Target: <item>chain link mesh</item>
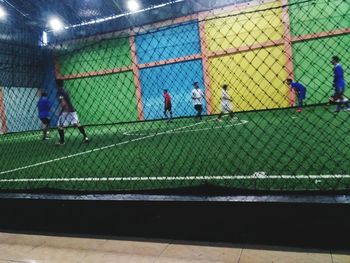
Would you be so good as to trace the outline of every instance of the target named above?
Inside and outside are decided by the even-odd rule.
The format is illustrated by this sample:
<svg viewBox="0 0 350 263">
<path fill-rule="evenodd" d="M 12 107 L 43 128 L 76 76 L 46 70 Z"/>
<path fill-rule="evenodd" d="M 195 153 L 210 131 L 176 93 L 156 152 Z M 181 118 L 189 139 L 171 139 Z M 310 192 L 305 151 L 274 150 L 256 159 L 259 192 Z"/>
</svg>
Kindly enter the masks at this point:
<svg viewBox="0 0 350 263">
<path fill-rule="evenodd" d="M 53 41 L 40 48 L 33 44 L 5 39 L 0 39 L 1 51 L 0 120 L 0 189 L 5 190 L 30 190 L 44 188 L 83 191 L 139 191 L 147 189 L 172 189 L 205 185 L 223 186 L 230 189 L 275 191 L 314 190 L 348 190 L 350 185 L 349 164 L 350 151 L 348 91 L 341 79 L 343 74 L 346 80 L 350 78 L 350 3 L 345 0 L 284 1 L 254 1 L 198 13 L 193 15 L 121 31 L 62 41 L 51 33 Z"/>
</svg>

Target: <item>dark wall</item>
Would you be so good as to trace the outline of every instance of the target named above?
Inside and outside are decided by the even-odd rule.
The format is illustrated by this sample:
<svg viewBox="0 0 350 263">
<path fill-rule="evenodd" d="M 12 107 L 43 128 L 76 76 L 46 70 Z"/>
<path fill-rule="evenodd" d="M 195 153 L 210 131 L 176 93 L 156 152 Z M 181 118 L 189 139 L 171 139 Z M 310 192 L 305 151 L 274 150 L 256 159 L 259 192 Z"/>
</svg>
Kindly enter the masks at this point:
<svg viewBox="0 0 350 263">
<path fill-rule="evenodd" d="M 39 28 L 35 24 L 31 23 L 29 19 L 24 17 L 20 14 L 14 13 L 9 13 L 5 21 L 0 21 L 0 86 L 17 87 L 38 87 L 41 85 L 43 78 L 43 58 L 39 44 L 41 33 Z"/>
<path fill-rule="evenodd" d="M 249 202 L 194 202 L 172 201 L 109 201 L 69 200 L 7 199 L 0 198 L 0 208 L 2 212 L 0 219 L 0 230 L 5 231 L 44 233 L 54 233 L 58 235 L 65 235 L 117 237 L 162 239 L 225 242 L 243 244 L 254 244 L 283 245 L 299 247 L 329 248 L 349 248 L 349 235 L 350 227 L 348 223 L 350 219 L 349 204 L 328 204 Z"/>
</svg>

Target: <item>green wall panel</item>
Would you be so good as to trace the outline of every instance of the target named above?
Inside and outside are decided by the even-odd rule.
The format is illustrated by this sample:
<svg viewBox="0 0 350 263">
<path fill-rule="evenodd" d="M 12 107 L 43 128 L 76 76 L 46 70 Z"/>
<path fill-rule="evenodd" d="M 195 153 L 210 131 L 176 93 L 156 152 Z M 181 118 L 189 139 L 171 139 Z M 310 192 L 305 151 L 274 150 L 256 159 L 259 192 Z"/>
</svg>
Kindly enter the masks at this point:
<svg viewBox="0 0 350 263">
<path fill-rule="evenodd" d="M 133 81 L 133 72 L 125 72 L 116 74 L 71 80 L 65 82 L 65 86 L 71 97 L 73 103 L 78 113 L 80 119 L 83 124 L 99 124 L 112 123 L 124 121 L 133 121 L 137 120 L 137 102 L 135 94 L 135 89 Z"/>
<path fill-rule="evenodd" d="M 75 44 L 73 48 L 68 46 L 68 50 L 60 52 L 59 59 L 60 68 L 61 74 L 65 75 L 81 73 L 100 70 L 124 67 L 132 64 L 130 51 L 129 38 L 121 38 L 119 39 L 115 39 L 77 44 Z"/>
<path fill-rule="evenodd" d="M 346 94 L 350 94 L 349 84 L 350 80 L 350 55 L 349 51 L 350 43 L 350 35 L 342 35 L 344 36 L 339 36 L 306 41 L 293 44 L 293 58 L 295 78 L 306 85 L 308 93 L 307 96 L 307 103 L 310 104 L 324 102 L 328 101 L 329 96 L 333 94 L 333 89 L 332 85 L 333 79 L 333 66 L 330 62 L 333 55 L 338 55 L 341 59 L 341 64 L 343 65 L 345 73 L 345 79 L 348 81 Z"/>
<path fill-rule="evenodd" d="M 289 9 L 290 20 L 291 24 L 291 32 L 293 36 L 295 36 L 320 32 L 324 32 L 338 29 L 343 28 L 350 28 L 350 1 L 346 0 L 317 0 L 304 3 L 297 4 L 301 0 L 290 0 L 289 2 L 291 5 Z"/>
</svg>

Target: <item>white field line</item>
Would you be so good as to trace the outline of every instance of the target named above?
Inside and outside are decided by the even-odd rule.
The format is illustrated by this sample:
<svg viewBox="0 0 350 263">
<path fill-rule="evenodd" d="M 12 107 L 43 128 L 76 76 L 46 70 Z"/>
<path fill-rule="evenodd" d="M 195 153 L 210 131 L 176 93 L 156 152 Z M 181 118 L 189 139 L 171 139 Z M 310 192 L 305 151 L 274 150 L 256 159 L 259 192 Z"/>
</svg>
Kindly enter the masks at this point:
<svg viewBox="0 0 350 263">
<path fill-rule="evenodd" d="M 200 122 L 193 124 L 166 131 L 137 138 L 122 142 L 109 145 L 78 153 L 49 160 L 17 168 L 5 171 L 1 171 L 0 174 L 1 175 L 7 174 L 39 166 L 68 159 L 75 157 L 84 155 L 100 151 L 119 146 L 124 145 L 130 143 L 139 141 L 154 137 L 165 134 L 174 132 L 179 130 L 188 128 L 202 124 L 203 122 Z"/>
<path fill-rule="evenodd" d="M 221 129 L 236 126 L 243 125 L 249 122 L 246 120 L 240 120 L 238 121 L 240 122 L 227 125 L 214 127 L 201 128 L 190 130 L 173 131 L 168 133 L 170 134 L 187 133 L 192 132 L 196 132 L 208 130 L 219 129 Z M 148 134 L 140 133 L 139 134 L 128 132 L 124 132 L 123 135 L 132 136 L 144 136 Z"/>
<path fill-rule="evenodd" d="M 0 183 L 25 182 L 77 182 L 82 181 L 86 182 L 91 181 L 95 182 L 132 181 L 184 181 L 195 180 L 199 181 L 208 180 L 253 180 L 288 179 L 309 179 L 313 180 L 330 179 L 349 179 L 350 175 L 343 175 L 339 174 L 331 175 L 262 175 L 259 173 L 251 175 L 223 176 L 181 176 L 159 177 L 99 177 L 77 178 L 33 178 L 11 179 L 0 179 Z"/>
</svg>

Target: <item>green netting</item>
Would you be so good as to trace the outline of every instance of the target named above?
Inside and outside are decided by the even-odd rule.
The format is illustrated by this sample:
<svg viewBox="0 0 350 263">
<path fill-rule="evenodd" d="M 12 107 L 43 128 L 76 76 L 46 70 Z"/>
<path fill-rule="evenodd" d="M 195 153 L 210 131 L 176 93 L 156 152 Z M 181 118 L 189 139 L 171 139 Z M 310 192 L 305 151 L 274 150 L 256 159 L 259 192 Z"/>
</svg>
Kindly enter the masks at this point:
<svg viewBox="0 0 350 263">
<path fill-rule="evenodd" d="M 183 18 L 106 34 L 94 34 L 85 39 L 60 40 L 57 36 L 44 47 L 26 46 L 26 53 L 4 50 L 0 55 L 9 61 L 1 61 L 4 73 L 0 74 L 0 189 L 6 191 L 47 189 L 102 192 L 109 191 L 134 191 L 188 188 L 203 186 L 220 186 L 229 190 L 298 191 L 327 191 L 350 190 L 349 160 L 350 154 L 348 84 L 350 80 L 350 14 L 349 1 L 308 0 L 300 1 L 287 1 L 248 2 Z M 49 101 L 50 111 L 43 117 L 38 114 L 39 101 Z M 66 29 L 66 35 L 79 36 L 78 30 L 90 28 L 87 24 Z M 34 97 L 40 88 L 42 96 Z M 40 116 L 43 126 L 39 130 Z M 34 54 L 28 57 L 28 49 Z M 293 85 L 286 80 L 292 79 Z"/>
</svg>

